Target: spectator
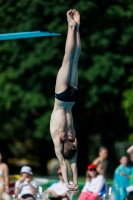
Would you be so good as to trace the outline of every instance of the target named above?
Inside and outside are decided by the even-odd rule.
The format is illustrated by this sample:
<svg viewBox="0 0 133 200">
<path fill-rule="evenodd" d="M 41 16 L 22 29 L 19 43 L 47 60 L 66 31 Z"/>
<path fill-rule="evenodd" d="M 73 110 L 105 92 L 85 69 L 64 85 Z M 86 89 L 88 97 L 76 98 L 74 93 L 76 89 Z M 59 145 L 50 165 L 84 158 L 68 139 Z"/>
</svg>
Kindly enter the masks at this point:
<svg viewBox="0 0 133 200">
<path fill-rule="evenodd" d="M 19 194 L 21 198 L 19 199 L 34 200 L 35 200 L 35 196 L 37 191 L 36 190 L 37 186 L 35 181 L 32 176 L 33 175 L 32 170 L 29 166 L 23 166 L 21 169 L 20 173 L 21 175 L 20 179 L 18 181 L 17 180 L 15 184 L 15 188 L 14 192 L 15 196 L 19 196 L 17 195 Z"/>
<path fill-rule="evenodd" d="M 79 200 L 100 200 L 99 194 L 102 190 L 102 189 L 104 186 L 106 182 L 104 177 L 103 176 L 98 174 L 97 170 L 97 166 L 93 164 L 89 164 L 87 169 L 86 176 L 86 182 L 82 190 L 78 199 Z"/>
<path fill-rule="evenodd" d="M 133 145 L 131 146 L 127 149 L 127 153 L 130 155 L 130 159 L 132 163 L 133 161 Z M 131 192 L 131 189 L 129 195 L 124 199 L 128 200 L 133 200 L 133 189 Z M 133 186 L 133 167 L 132 169 L 130 179 L 130 186 Z"/>
<path fill-rule="evenodd" d="M 128 187 L 130 182 L 131 168 L 132 167 L 128 165 L 128 160 L 127 156 L 122 156 L 120 160 L 120 164 L 116 169 L 114 173 L 113 188 L 114 197 L 115 199 L 113 200 L 123 200 L 128 194 L 127 190 L 126 192 L 126 187 Z"/>
<path fill-rule="evenodd" d="M 0 152 L 0 200 L 4 199 L 5 200 L 10 200 L 11 198 L 9 194 L 9 169 L 7 164 L 3 162 L 2 161 L 2 155 Z"/>
<path fill-rule="evenodd" d="M 130 159 L 132 163 L 133 161 L 133 145 L 131 146 L 127 149 L 127 153 L 130 155 Z M 132 171 L 130 179 L 130 185 L 133 185 L 133 169 L 132 167 Z"/>
<path fill-rule="evenodd" d="M 99 157 L 96 158 L 92 163 L 96 165 L 97 165 L 97 169 L 98 173 L 104 176 L 105 178 L 106 174 L 106 171 L 108 162 L 106 158 L 107 158 L 108 154 L 108 151 L 106 147 L 101 147 L 99 150 Z"/>
<path fill-rule="evenodd" d="M 49 200 L 66 200 L 70 199 L 68 197 L 69 195 L 68 188 L 67 188 L 63 178 L 61 169 L 62 168 L 58 169 L 57 173 L 60 180 L 59 182 L 55 183 L 53 183 L 50 187 L 46 189 L 44 193 L 46 194 L 50 194 L 54 197 L 48 198 L 46 199 Z"/>
</svg>

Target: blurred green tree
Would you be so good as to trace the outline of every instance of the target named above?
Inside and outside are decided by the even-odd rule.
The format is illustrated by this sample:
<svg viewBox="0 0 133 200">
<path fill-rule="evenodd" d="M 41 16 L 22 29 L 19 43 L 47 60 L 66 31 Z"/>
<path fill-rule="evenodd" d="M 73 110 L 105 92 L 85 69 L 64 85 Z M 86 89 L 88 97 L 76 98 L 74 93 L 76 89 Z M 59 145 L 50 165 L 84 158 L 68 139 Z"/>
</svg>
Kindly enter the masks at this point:
<svg viewBox="0 0 133 200">
<path fill-rule="evenodd" d="M 131 131 L 133 130 L 133 77 L 132 75 L 128 77 L 127 80 L 127 86 L 128 88 L 124 90 L 123 95 L 123 97 L 122 106 L 125 111 L 125 114 L 128 119 L 128 123 L 131 128 Z M 131 143 L 133 140 L 133 132 L 132 132 L 128 135 L 128 139 Z"/>
<path fill-rule="evenodd" d="M 125 111 L 125 115 L 127 116 L 129 125 L 132 129 L 133 127 L 133 76 L 129 76 L 131 77 L 128 77 L 127 81 L 129 86 L 130 83 L 130 88 L 127 88 L 123 93 L 123 98 L 122 105 Z"/>
<path fill-rule="evenodd" d="M 81 29 L 82 49 L 79 64 L 79 97 L 73 109 L 74 124 L 79 142 L 79 173 L 83 173 L 88 162 L 91 162 L 92 156 L 91 151 L 95 156 L 100 145 L 105 145 L 111 150 L 115 140 L 123 140 L 127 139 L 130 130 L 121 105 L 123 92 L 126 90 L 126 81 L 131 72 L 133 60 L 132 52 L 133 50 L 133 44 L 132 40 L 133 28 L 132 24 L 133 18 L 133 2 L 130 0 L 124 1 L 120 0 L 98 1 L 85 0 L 76 2 L 72 0 L 68 1 L 60 0 L 58 1 L 54 0 L 48 1 L 38 0 L 28 1 L 0 0 L 1 26 L 0 33 L 6 33 L 26 31 L 45 30 L 53 32 L 60 32 L 62 36 L 56 37 L 50 37 L 26 39 L 7 41 L 1 41 L 0 50 L 0 56 L 1 60 L 0 65 L 0 133 L 0 147 L 6 151 L 8 157 L 15 156 L 14 152 L 16 141 L 22 142 L 26 152 L 22 151 L 21 156 L 34 155 L 34 158 L 40 163 L 41 169 L 40 173 L 46 173 L 46 161 L 54 155 L 53 145 L 49 133 L 49 122 L 54 100 L 54 90 L 56 75 L 63 59 L 67 27 L 66 12 L 71 8 L 76 8 L 81 14 Z M 31 150 L 25 145 L 28 138 L 33 142 L 33 146 Z M 114 156 L 112 151 L 109 160 Z M 93 146 L 89 144 L 92 142 Z"/>
</svg>

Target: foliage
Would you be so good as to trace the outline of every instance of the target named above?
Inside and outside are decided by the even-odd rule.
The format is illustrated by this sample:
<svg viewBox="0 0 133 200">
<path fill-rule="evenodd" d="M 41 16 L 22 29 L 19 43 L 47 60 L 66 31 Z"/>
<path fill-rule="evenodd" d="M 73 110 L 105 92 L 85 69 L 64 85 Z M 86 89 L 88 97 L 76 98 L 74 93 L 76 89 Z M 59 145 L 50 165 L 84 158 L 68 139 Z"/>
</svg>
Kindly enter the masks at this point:
<svg viewBox="0 0 133 200">
<path fill-rule="evenodd" d="M 123 98 L 122 105 L 125 111 L 125 115 L 127 116 L 129 124 L 130 127 L 133 128 L 133 76 L 129 76 L 127 81 L 129 86 L 129 83 L 131 88 L 127 88 L 123 93 Z"/>
<path fill-rule="evenodd" d="M 88 151 L 93 152 L 93 148 L 98 149 L 98 145 L 93 136 L 97 134 L 101 141 L 99 145 L 106 145 L 110 150 L 113 142 L 117 139 L 126 139 L 129 132 L 129 128 L 121 106 L 123 92 L 125 99 L 131 91 L 127 90 L 126 81 L 130 74 L 133 60 L 132 51 L 133 47 L 132 38 L 133 28 L 132 24 L 133 18 L 133 2 L 130 0 L 125 1 L 119 0 L 116 1 L 80 0 L 76 2 L 72 0 L 68 1 L 60 0 L 58 1 L 54 0 L 48 1 L 36 0 L 30 1 L 22 0 L 18 1 L 10 0 L 5 1 L 0 0 L 1 26 L 1 33 L 5 33 L 25 31 L 44 30 L 61 33 L 60 37 L 52 37 L 25 39 L 8 41 L 1 41 L 0 50 L 0 56 L 1 60 L 0 65 L 0 124 L 1 122 L 0 131 L 1 148 L 7 151 L 7 157 L 16 156 L 11 150 L 13 144 L 15 148 L 16 140 L 25 144 L 28 138 L 33 141 L 33 145 L 32 154 L 34 154 L 34 159 L 42 159 L 38 157 L 44 149 L 39 150 L 39 145 L 43 140 L 42 148 L 46 148 L 48 144 L 53 148 L 49 132 L 49 125 L 50 115 L 53 108 L 55 79 L 63 58 L 65 42 L 67 31 L 66 11 L 71 8 L 75 8 L 81 12 L 81 29 L 82 49 L 78 67 L 79 71 L 79 97 L 73 109 L 74 124 L 79 142 L 79 159 L 84 159 L 83 164 L 79 163 L 79 171 L 83 171 L 84 166 L 88 163 L 87 156 L 89 159 Z M 123 104 L 127 114 L 128 115 L 130 105 L 125 100 Z M 50 152 L 46 157 L 46 160 L 52 156 L 56 156 Z M 26 157 L 29 152 L 28 148 L 24 144 L 23 148 L 26 148 Z M 87 144 L 91 141 L 94 144 L 93 147 Z M 82 146 L 84 146 L 84 152 L 82 152 Z M 46 164 L 45 160 L 42 164 Z"/>
</svg>

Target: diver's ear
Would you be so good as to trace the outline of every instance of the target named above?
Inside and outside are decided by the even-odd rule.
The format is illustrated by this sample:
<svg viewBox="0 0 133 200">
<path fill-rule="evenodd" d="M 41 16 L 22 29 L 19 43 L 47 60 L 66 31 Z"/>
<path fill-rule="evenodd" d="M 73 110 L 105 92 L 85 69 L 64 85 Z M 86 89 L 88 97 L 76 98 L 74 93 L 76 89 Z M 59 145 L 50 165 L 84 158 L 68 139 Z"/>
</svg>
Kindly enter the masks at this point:
<svg viewBox="0 0 133 200">
<path fill-rule="evenodd" d="M 76 147 L 78 146 L 78 142 L 76 136 L 75 139 L 73 143 Z"/>
</svg>

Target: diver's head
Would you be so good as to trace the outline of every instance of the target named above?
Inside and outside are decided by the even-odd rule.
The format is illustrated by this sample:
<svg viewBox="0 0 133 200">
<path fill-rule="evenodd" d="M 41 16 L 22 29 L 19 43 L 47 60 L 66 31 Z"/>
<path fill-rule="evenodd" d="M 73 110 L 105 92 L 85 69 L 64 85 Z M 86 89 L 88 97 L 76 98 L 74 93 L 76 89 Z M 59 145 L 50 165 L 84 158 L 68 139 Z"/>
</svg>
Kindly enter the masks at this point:
<svg viewBox="0 0 133 200">
<path fill-rule="evenodd" d="M 77 147 L 71 142 L 67 141 L 63 143 L 63 155 L 65 159 L 72 159 L 70 158 L 74 157 L 74 155 L 78 152 Z"/>
</svg>

